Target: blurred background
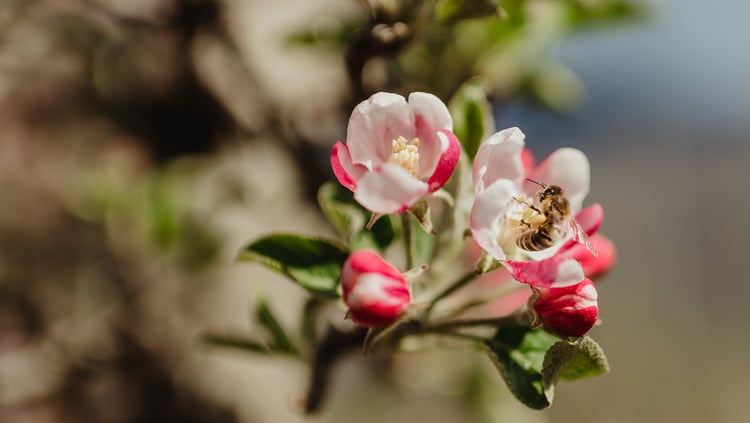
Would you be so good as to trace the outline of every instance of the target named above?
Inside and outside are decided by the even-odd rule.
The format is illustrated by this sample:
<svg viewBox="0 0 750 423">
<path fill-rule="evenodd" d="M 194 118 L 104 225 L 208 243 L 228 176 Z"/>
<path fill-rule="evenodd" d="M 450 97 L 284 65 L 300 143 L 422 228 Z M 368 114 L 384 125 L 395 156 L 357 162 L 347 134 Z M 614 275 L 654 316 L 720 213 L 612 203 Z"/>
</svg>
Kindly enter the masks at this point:
<svg viewBox="0 0 750 423">
<path fill-rule="evenodd" d="M 743 420 L 750 342 L 742 325 L 749 289 L 741 256 L 750 233 L 746 220 L 750 156 L 750 53 L 745 22 L 750 6 L 740 0 L 635 2 L 597 0 L 501 2 L 504 10 L 462 8 L 463 2 L 167 0 L 0 0 L 0 422 L 243 422 L 352 421 L 430 421 L 628 422 L 632 421 L 735 422 Z M 208 346 L 200 340 L 206 332 L 253 334 L 253 298 L 260 289 L 283 323 L 291 325 L 305 300 L 304 291 L 259 266 L 234 263 L 236 252 L 251 239 L 272 231 L 332 234 L 314 204 L 316 188 L 331 175 L 327 163 L 330 146 L 343 136 L 352 105 L 378 90 L 435 92 L 447 101 L 477 77 L 495 108 L 496 127 L 521 126 L 537 159 L 564 145 L 584 149 L 592 163 L 592 191 L 587 201 L 602 203 L 606 214 L 603 230 L 618 247 L 618 266 L 599 282 L 602 325 L 591 332 L 607 353 L 613 371 L 604 376 L 558 386 L 554 406 L 542 412 L 528 410 L 511 399 L 499 376 L 482 354 L 448 349 L 400 356 L 386 367 L 353 354 L 339 364 L 321 414 L 306 418 L 295 407 L 306 387 L 309 369 L 304 361 Z"/>
</svg>

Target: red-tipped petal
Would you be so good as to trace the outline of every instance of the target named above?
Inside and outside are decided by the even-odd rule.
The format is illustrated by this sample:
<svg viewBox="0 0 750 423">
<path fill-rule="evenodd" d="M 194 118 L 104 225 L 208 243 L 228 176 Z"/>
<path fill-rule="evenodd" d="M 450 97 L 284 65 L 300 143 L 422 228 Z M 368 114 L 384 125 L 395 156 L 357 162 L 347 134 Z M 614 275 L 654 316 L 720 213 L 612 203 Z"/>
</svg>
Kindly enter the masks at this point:
<svg viewBox="0 0 750 423">
<path fill-rule="evenodd" d="M 580 282 L 584 279 L 584 272 L 580 265 L 574 258 L 566 257 L 562 255 L 555 255 L 549 258 L 537 261 L 521 261 L 505 260 L 504 264 L 514 278 L 518 281 L 539 288 L 559 288 L 574 285 Z"/>
<path fill-rule="evenodd" d="M 339 182 L 345 187 L 352 191 L 355 191 L 357 186 L 357 181 L 367 169 L 364 166 L 355 164 L 353 163 L 347 146 L 339 140 L 332 148 L 330 160 L 333 172 Z"/>
<path fill-rule="evenodd" d="M 454 134 L 448 130 L 442 129 L 436 133 L 441 143 L 441 147 L 442 153 L 434 172 L 427 181 L 429 192 L 434 192 L 440 189 L 447 181 L 451 176 L 457 164 L 461 150 L 460 143 Z"/>
</svg>

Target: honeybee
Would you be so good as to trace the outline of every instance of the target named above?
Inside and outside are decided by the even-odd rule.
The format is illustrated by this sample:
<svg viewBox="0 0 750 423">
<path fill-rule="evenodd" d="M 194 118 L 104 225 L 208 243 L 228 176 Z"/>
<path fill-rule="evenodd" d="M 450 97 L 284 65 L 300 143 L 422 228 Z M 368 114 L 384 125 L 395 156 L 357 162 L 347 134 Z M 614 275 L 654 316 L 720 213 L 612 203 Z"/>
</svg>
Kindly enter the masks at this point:
<svg viewBox="0 0 750 423">
<path fill-rule="evenodd" d="M 542 188 L 536 193 L 535 205 L 531 205 L 521 202 L 536 213 L 529 221 L 521 219 L 526 228 L 518 237 L 516 241 L 517 246 L 528 251 L 540 251 L 554 246 L 563 236 L 568 235 L 570 239 L 583 244 L 596 257 L 598 253 L 586 233 L 571 215 L 569 202 L 560 186 L 554 185 L 548 186 L 533 180 L 526 179 L 531 182 L 537 184 Z"/>
</svg>

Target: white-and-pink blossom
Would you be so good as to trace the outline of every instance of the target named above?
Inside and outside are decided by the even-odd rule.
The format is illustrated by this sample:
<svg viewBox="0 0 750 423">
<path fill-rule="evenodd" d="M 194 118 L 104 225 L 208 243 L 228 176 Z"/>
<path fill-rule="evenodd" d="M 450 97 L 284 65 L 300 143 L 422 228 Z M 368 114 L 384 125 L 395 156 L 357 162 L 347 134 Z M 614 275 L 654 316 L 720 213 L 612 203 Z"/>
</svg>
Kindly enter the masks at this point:
<svg viewBox="0 0 750 423">
<path fill-rule="evenodd" d="M 539 252 L 532 252 L 521 249 L 516 243 L 519 236 L 527 228 L 523 223 L 540 187 L 529 179 L 548 185 L 561 186 L 569 202 L 571 215 L 576 216 L 581 210 L 583 201 L 589 190 L 589 161 L 581 151 L 570 148 L 561 148 L 554 152 L 538 166 L 534 167 L 533 158 L 524 147 L 525 136 L 519 128 L 510 128 L 498 132 L 481 144 L 474 161 L 473 176 L 475 192 L 475 201 L 470 214 L 470 228 L 477 243 L 494 258 L 502 262 L 516 280 L 536 287 L 553 288 L 575 285 L 584 279 L 584 270 L 578 260 L 572 255 L 556 254 L 566 242 L 562 237 L 553 247 Z M 587 225 L 598 224 L 594 215 Z"/>
<path fill-rule="evenodd" d="M 349 316 L 356 322 L 362 325 L 371 327 L 387 325 L 397 320 L 410 304 L 411 298 L 407 281 L 401 273 L 374 251 L 368 250 L 359 250 L 350 254 L 342 269 L 341 282 L 344 302 L 349 307 Z"/>
<path fill-rule="evenodd" d="M 341 184 L 354 192 L 355 199 L 365 208 L 376 214 L 400 213 L 405 211 L 424 196 L 440 189 L 453 173 L 461 151 L 460 145 L 452 130 L 452 120 L 446 105 L 434 95 L 420 92 L 411 93 L 407 100 L 398 94 L 379 92 L 359 104 L 352 113 L 348 125 L 346 143 L 339 141 L 334 145 L 331 154 L 331 163 L 334 174 Z"/>
</svg>

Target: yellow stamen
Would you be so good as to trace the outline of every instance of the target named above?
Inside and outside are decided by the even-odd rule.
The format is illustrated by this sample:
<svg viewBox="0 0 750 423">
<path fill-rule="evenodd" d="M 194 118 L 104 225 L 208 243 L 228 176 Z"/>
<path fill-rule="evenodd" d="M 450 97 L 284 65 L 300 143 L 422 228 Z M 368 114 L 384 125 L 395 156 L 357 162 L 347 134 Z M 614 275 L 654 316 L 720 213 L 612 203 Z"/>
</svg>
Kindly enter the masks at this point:
<svg viewBox="0 0 750 423">
<path fill-rule="evenodd" d="M 403 167 L 413 175 L 416 176 L 418 172 L 419 153 L 418 149 L 420 142 L 418 138 L 415 138 L 408 142 L 404 136 L 399 136 L 398 138 L 392 141 L 392 153 L 389 159 L 389 162 L 397 164 Z"/>
</svg>

